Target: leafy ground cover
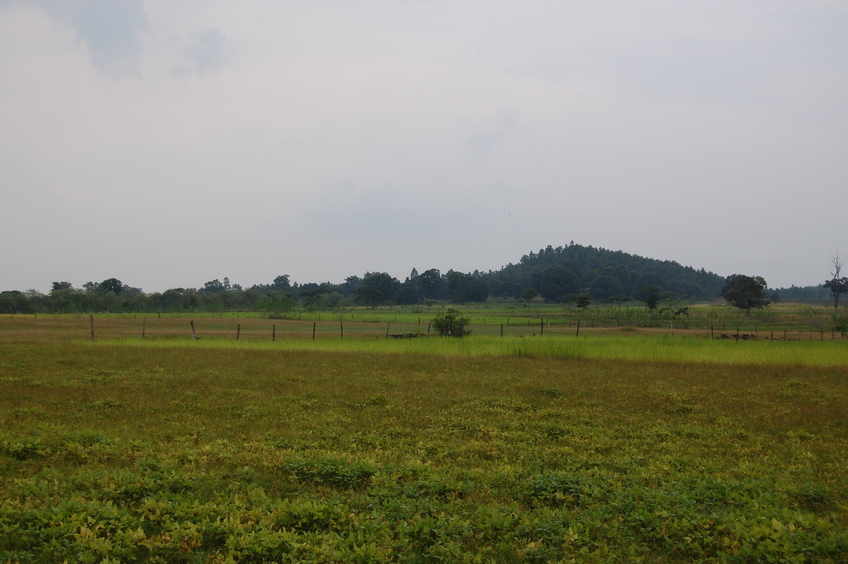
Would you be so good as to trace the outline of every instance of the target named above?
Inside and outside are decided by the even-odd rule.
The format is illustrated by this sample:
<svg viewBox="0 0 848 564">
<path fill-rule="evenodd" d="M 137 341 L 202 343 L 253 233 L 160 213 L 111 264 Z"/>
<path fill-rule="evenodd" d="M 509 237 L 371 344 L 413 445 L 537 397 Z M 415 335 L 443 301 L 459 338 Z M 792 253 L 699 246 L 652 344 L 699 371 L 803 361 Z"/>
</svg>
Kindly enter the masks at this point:
<svg viewBox="0 0 848 564">
<path fill-rule="evenodd" d="M 217 341 L 13 342 L 0 347 L 0 561 L 292 562 L 608 562 L 842 562 L 848 559 L 848 371 L 837 342 L 721 342 L 645 337 L 638 344 L 641 349 L 678 350 L 673 354 L 621 359 L 622 353 L 588 354 L 622 338 L 582 340 L 583 354 L 561 354 L 563 339 L 424 340 L 418 343 L 365 339 L 363 349 L 320 348 L 321 341 L 285 348 L 280 344 Z M 734 346 L 769 352 L 728 362 L 703 362 L 696 359 L 730 353 Z"/>
</svg>

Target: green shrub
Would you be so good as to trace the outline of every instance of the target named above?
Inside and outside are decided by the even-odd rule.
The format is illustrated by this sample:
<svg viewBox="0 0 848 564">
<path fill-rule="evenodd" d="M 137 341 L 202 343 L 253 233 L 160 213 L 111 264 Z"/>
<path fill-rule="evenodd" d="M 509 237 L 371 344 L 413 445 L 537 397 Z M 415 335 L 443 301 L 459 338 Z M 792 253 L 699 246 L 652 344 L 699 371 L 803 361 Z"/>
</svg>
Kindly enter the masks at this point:
<svg viewBox="0 0 848 564">
<path fill-rule="evenodd" d="M 447 311 L 433 319 L 433 326 L 438 332 L 440 336 L 459 337 L 469 336 L 471 332 L 468 327 L 470 324 L 470 318 L 462 317 L 458 311 L 453 309 L 448 309 Z"/>
</svg>

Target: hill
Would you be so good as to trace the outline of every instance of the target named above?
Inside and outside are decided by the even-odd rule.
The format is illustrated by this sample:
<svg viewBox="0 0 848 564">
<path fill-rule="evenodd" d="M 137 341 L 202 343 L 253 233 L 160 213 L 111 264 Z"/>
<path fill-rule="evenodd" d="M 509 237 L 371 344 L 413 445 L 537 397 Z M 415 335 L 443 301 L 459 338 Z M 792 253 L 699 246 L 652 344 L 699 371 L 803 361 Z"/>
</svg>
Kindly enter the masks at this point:
<svg viewBox="0 0 848 564">
<path fill-rule="evenodd" d="M 564 247 L 547 247 L 523 256 L 518 264 L 510 264 L 498 271 L 492 271 L 479 275 L 489 288 L 491 296 L 519 298 L 525 289 L 534 288 L 548 301 L 559 301 L 568 293 L 587 293 L 595 300 L 603 300 L 615 296 L 636 296 L 642 287 L 657 286 L 663 291 L 674 292 L 685 300 L 711 300 L 720 296 L 724 278 L 714 273 L 683 266 L 676 262 L 651 259 L 618 251 L 614 251 L 571 243 Z"/>
</svg>

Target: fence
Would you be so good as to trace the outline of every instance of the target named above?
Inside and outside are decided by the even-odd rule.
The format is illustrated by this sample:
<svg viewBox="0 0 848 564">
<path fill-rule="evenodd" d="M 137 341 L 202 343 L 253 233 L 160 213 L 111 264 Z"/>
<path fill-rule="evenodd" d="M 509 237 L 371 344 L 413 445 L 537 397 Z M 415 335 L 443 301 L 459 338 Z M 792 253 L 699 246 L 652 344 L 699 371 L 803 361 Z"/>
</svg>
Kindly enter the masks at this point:
<svg viewBox="0 0 848 564">
<path fill-rule="evenodd" d="M 228 339 L 250 341 L 302 340 L 366 338 L 414 338 L 437 336 L 428 321 L 402 319 L 398 321 L 366 321 L 241 318 L 223 317 L 170 317 L 58 316 L 0 315 L 0 342 L 53 342 L 58 340 L 177 339 Z M 697 336 L 706 338 L 743 340 L 750 339 L 807 340 L 841 339 L 843 335 L 820 328 L 762 327 L 758 322 L 714 325 L 692 327 L 691 322 L 682 327 L 673 320 L 660 327 L 643 327 L 621 323 L 620 319 L 605 320 L 597 317 L 581 318 L 575 316 L 551 317 L 505 317 L 472 315 L 471 335 L 503 337 L 530 337 L 534 336 L 571 337 L 590 334 L 646 332 Z"/>
</svg>

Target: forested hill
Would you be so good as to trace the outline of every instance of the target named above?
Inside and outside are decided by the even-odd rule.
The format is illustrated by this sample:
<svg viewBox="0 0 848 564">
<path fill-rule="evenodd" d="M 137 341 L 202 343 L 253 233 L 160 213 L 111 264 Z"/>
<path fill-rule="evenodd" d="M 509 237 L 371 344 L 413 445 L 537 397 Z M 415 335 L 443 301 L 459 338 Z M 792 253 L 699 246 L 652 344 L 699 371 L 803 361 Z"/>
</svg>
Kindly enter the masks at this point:
<svg viewBox="0 0 848 564">
<path fill-rule="evenodd" d="M 683 266 L 673 261 L 662 261 L 590 246 L 572 244 L 564 247 L 548 247 L 521 257 L 519 264 L 510 264 L 500 270 L 479 274 L 482 280 L 488 285 L 491 296 L 520 297 L 525 289 L 534 288 L 548 301 L 560 301 L 564 295 L 575 293 L 588 293 L 592 299 L 601 300 L 616 296 L 636 297 L 642 287 L 657 286 L 663 291 L 676 292 L 682 299 L 695 300 L 707 300 L 719 297 L 725 279 L 714 273 Z"/>
</svg>

